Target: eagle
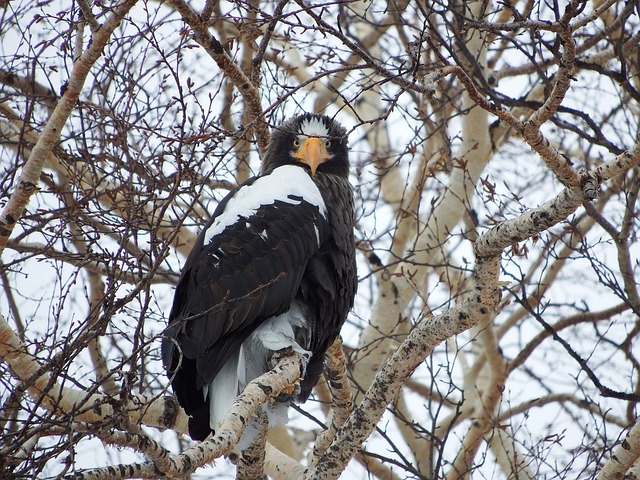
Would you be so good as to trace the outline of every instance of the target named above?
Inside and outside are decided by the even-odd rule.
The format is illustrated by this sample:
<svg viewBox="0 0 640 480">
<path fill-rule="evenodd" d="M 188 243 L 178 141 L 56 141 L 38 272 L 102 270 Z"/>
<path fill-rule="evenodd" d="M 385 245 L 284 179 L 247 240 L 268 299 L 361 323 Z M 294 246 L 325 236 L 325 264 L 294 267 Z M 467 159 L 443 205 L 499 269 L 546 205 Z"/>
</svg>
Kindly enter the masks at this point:
<svg viewBox="0 0 640 480">
<path fill-rule="evenodd" d="M 282 394 L 265 409 L 270 425 L 286 421 L 286 410 L 292 401 L 305 403 L 323 371 L 325 352 L 338 335 L 353 304 L 357 286 L 354 235 L 354 209 L 353 190 L 348 181 L 349 171 L 347 131 L 330 116 L 306 113 L 293 118 L 275 128 L 264 154 L 260 173 L 231 191 L 217 206 L 209 222 L 199 235 L 186 261 L 175 291 L 173 304 L 162 342 L 162 358 L 175 395 L 189 417 L 189 433 L 193 440 L 203 440 L 214 431 L 245 385 L 270 369 L 270 359 L 275 351 L 290 348 L 299 353 L 306 363 L 303 376 L 292 395 Z"/>
</svg>

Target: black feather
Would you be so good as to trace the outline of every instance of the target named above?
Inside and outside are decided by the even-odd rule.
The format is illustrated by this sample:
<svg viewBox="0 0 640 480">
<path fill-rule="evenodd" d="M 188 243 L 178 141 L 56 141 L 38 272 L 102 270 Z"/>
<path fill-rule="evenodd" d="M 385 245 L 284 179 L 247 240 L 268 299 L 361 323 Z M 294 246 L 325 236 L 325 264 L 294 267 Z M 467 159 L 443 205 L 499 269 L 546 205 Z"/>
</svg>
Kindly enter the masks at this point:
<svg viewBox="0 0 640 480">
<path fill-rule="evenodd" d="M 187 260 L 177 287 L 162 349 L 163 361 L 178 400 L 190 417 L 190 433 L 193 439 L 203 440 L 210 432 L 208 407 L 201 390 L 214 379 L 224 364 L 255 329 L 266 320 L 287 311 L 294 300 L 304 302 L 312 330 L 301 339 L 312 354 L 298 399 L 305 402 L 322 372 L 325 351 L 338 334 L 352 305 L 357 283 L 353 231 L 353 198 L 348 179 L 349 168 L 346 131 L 329 117 L 306 114 L 295 118 L 274 129 L 263 163 L 260 177 L 267 181 L 275 169 L 284 165 L 295 165 L 306 169 L 292 155 L 292 140 L 299 132 L 303 122 L 316 117 L 327 125 L 331 144 L 329 151 L 331 158 L 320 165 L 312 178 L 321 193 L 327 213 L 325 217 L 317 206 L 305 200 L 304 195 L 290 196 L 291 202 L 278 200 L 262 205 L 249 215 L 240 216 L 206 243 L 206 232 L 227 209 L 229 203 L 242 188 L 255 188 L 256 178 L 251 179 L 228 195 L 217 207 L 210 222 L 198 238 Z"/>
</svg>

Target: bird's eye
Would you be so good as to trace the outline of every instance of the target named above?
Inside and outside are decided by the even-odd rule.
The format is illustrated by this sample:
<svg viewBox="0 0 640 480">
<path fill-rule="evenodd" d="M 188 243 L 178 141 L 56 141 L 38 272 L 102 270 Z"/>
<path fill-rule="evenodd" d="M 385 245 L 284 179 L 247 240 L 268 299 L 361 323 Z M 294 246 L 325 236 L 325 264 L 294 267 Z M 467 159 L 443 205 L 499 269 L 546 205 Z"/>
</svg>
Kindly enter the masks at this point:
<svg viewBox="0 0 640 480">
<path fill-rule="evenodd" d="M 300 145 L 300 141 L 296 138 L 295 137 L 292 141 L 292 143 L 293 147 L 298 148 Z"/>
<path fill-rule="evenodd" d="M 327 139 L 326 138 L 324 144 L 327 149 L 331 147 L 331 140 Z"/>
</svg>

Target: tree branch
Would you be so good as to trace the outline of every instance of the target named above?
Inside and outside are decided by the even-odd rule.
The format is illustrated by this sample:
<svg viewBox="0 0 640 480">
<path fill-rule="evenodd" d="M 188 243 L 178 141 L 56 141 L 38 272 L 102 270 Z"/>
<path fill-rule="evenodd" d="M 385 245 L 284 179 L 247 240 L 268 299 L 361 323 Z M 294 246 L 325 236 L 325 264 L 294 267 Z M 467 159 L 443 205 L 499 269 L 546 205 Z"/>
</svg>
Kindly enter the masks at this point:
<svg viewBox="0 0 640 480">
<path fill-rule="evenodd" d="M 166 3 L 174 7 L 184 20 L 192 29 L 194 33 L 194 38 L 204 49 L 216 63 L 238 90 L 244 99 L 247 109 L 247 114 L 251 120 L 260 152 L 264 152 L 270 139 L 268 125 L 265 121 L 258 88 L 252 83 L 250 79 L 225 51 L 221 43 L 209 32 L 208 27 L 184 0 L 166 0 Z"/>
<path fill-rule="evenodd" d="M 372 432 L 388 405 L 398 393 L 404 382 L 437 345 L 448 338 L 464 331 L 484 318 L 490 317 L 499 302 L 500 294 L 498 280 L 498 257 L 490 258 L 485 257 L 478 261 L 475 273 L 475 286 L 469 299 L 459 305 L 433 317 L 427 318 L 418 323 L 389 359 L 384 363 L 362 401 L 349 417 L 344 425 L 337 433 L 334 441 L 317 463 L 305 476 L 305 480 L 311 480 L 336 478 Z"/>
<path fill-rule="evenodd" d="M 316 440 L 313 451 L 313 456 L 310 462 L 311 466 L 315 465 L 320 457 L 332 442 L 336 432 L 341 428 L 353 409 L 353 403 L 351 398 L 352 388 L 348 375 L 346 364 L 346 360 L 342 346 L 342 341 L 339 336 L 332 344 L 327 351 L 325 355 L 325 365 L 328 382 L 332 396 L 332 408 L 329 417 L 328 428 L 321 433 Z"/>
<path fill-rule="evenodd" d="M 596 478 L 596 480 L 619 480 L 625 477 L 627 472 L 640 457 L 640 421 L 636 421 L 625 437 L 615 450 L 611 457 L 606 462 L 604 466 Z"/>
<path fill-rule="evenodd" d="M 161 474 L 170 477 L 177 477 L 189 475 L 202 466 L 230 452 L 237 444 L 245 428 L 256 412 L 259 407 L 296 382 L 301 374 L 301 359 L 298 354 L 289 352 L 282 355 L 279 361 L 273 369 L 254 380 L 250 382 L 236 399 L 213 436 L 189 448 L 179 455 L 169 455 L 163 460 Z M 119 478 L 157 478 L 160 465 L 158 461 L 117 466 L 125 474 Z M 78 480 L 82 480 L 103 478 L 107 471 L 111 471 L 112 467 L 103 468 L 79 472 L 71 478 Z"/>
<path fill-rule="evenodd" d="M 32 195 L 37 191 L 40 174 L 48 157 L 51 153 L 54 146 L 79 97 L 90 70 L 100 57 L 111 35 L 127 13 L 135 4 L 138 0 L 124 0 L 116 6 L 100 29 L 94 33 L 89 47 L 75 63 L 64 91 L 22 170 L 16 189 L 10 198 L 8 203 L 0 214 L 0 257 L 4 249 L 9 237 L 22 214 Z"/>
<path fill-rule="evenodd" d="M 48 373 L 42 373 L 43 369 L 34 357 L 29 354 L 26 347 L 5 320 L 4 316 L 0 315 L 0 360 L 7 362 L 15 376 L 27 385 L 27 391 L 39 405 L 57 416 L 71 416 L 74 421 L 93 423 L 100 422 L 113 417 L 122 411 L 127 415 L 127 422 L 136 425 L 142 424 L 162 429 L 174 429 L 180 432 L 186 432 L 188 419 L 173 397 L 166 396 L 158 397 L 150 397 L 143 395 L 132 395 L 121 409 L 116 411 L 110 396 L 90 393 L 59 385 Z"/>
</svg>

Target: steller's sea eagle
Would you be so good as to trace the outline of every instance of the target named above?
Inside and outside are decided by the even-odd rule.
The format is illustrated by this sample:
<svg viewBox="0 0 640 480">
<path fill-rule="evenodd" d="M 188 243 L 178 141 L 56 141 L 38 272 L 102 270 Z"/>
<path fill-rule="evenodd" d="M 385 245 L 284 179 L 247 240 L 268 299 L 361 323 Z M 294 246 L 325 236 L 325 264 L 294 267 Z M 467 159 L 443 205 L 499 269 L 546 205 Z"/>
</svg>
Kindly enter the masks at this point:
<svg viewBox="0 0 640 480">
<path fill-rule="evenodd" d="M 353 228 L 354 210 L 352 189 L 348 181 L 349 167 L 346 130 L 330 117 L 316 114 L 303 114 L 283 123 L 275 129 L 265 153 L 260 174 L 246 181 L 220 202 L 207 226 L 200 234 L 187 260 L 178 283 L 162 349 L 163 362 L 178 400 L 189 416 L 189 432 L 192 439 L 203 440 L 216 428 L 238 394 L 248 382 L 269 370 L 269 360 L 274 351 L 291 347 L 309 361 L 295 398 L 299 402 L 305 402 L 323 370 L 324 353 L 338 335 L 352 305 L 357 285 Z M 286 419 L 286 410 L 292 398 L 283 395 L 266 410 L 272 424 Z"/>
</svg>

